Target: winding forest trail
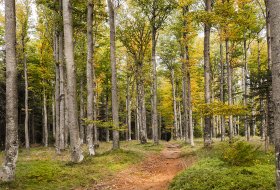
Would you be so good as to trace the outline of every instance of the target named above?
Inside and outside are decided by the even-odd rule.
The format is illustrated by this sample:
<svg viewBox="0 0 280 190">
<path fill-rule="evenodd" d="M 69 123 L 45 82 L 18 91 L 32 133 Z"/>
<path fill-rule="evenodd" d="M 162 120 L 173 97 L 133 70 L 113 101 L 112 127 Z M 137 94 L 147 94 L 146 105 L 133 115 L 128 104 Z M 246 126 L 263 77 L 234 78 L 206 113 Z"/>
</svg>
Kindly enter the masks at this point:
<svg viewBox="0 0 280 190">
<path fill-rule="evenodd" d="M 190 156 L 186 159 L 181 157 L 181 152 L 179 144 L 175 144 L 167 143 L 164 149 L 161 153 L 156 155 L 152 155 L 147 158 L 142 162 L 119 173 L 114 176 L 113 179 L 103 181 L 97 184 L 93 188 L 93 190 L 166 190 L 174 177 L 181 171 L 186 168 L 190 167 L 196 160 L 194 156 Z"/>
</svg>

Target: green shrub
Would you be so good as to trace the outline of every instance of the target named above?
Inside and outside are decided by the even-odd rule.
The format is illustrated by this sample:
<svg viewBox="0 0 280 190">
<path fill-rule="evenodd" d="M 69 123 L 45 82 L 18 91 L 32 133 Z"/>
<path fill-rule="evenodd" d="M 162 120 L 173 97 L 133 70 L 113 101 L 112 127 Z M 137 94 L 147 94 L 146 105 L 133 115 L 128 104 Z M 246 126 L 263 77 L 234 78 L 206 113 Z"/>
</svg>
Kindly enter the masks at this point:
<svg viewBox="0 0 280 190">
<path fill-rule="evenodd" d="M 233 166 L 249 166 L 254 165 L 259 153 L 259 147 L 257 147 L 244 141 L 237 141 L 230 144 L 225 144 L 222 146 L 223 152 L 221 158 L 223 161 Z"/>
<path fill-rule="evenodd" d="M 275 189 L 274 165 L 270 165 L 266 164 L 250 166 L 251 167 L 237 166 L 233 166 L 225 165 L 223 161 L 217 158 L 207 158 L 200 161 L 192 167 L 186 170 L 177 176 L 172 182 L 169 187 L 169 190 L 271 190 Z"/>
</svg>

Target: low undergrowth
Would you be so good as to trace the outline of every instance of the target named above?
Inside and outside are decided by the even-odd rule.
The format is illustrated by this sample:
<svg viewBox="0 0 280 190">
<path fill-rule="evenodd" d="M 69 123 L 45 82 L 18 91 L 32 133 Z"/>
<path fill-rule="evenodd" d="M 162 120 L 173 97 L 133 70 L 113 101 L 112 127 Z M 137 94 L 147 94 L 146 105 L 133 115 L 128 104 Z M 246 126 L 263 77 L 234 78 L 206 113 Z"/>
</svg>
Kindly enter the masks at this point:
<svg viewBox="0 0 280 190">
<path fill-rule="evenodd" d="M 174 179 L 169 188 L 171 190 L 271 190 L 275 189 L 274 155 L 273 152 L 265 153 L 261 150 L 260 146 L 256 143 L 248 143 L 244 141 L 238 140 L 230 145 L 228 142 L 221 143 L 217 143 L 210 149 L 197 149 L 194 154 L 199 158 L 199 161 L 192 167 L 186 170 L 180 174 Z"/>
<path fill-rule="evenodd" d="M 145 145 L 141 145 L 137 142 L 133 141 L 131 142 L 123 142 L 121 145 L 122 149 L 114 151 L 111 151 L 111 143 L 101 143 L 99 148 L 95 157 L 90 157 L 86 155 L 84 161 L 79 164 L 74 164 L 68 161 L 70 159 L 68 151 L 63 152 L 61 156 L 57 156 L 53 148 L 32 148 L 29 152 L 25 150 L 20 150 L 19 158 L 16 171 L 16 180 L 11 183 L 4 183 L 0 184 L 0 189 L 5 189 L 22 190 L 26 189 L 35 190 L 39 189 L 41 190 L 64 189 L 72 189 L 76 187 L 86 187 L 93 184 L 101 178 L 110 176 L 117 172 L 122 170 L 142 160 L 147 155 L 151 153 L 156 153 L 162 150 L 163 145 L 155 146 L 151 143 Z"/>
</svg>

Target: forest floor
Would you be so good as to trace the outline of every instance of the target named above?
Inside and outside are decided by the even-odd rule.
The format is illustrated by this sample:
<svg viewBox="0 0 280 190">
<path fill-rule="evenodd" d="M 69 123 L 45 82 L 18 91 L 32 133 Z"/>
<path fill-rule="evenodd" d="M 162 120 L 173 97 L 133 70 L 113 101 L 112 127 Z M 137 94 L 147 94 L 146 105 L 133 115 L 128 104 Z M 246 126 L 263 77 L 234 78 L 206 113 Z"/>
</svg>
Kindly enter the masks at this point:
<svg viewBox="0 0 280 190">
<path fill-rule="evenodd" d="M 174 177 L 181 171 L 189 167 L 196 161 L 196 157 L 192 155 L 183 158 L 180 144 L 174 143 L 166 143 L 163 151 L 159 154 L 153 154 L 148 157 L 142 162 L 120 172 L 110 178 L 103 180 L 96 184 L 90 189 L 97 190 L 158 190 L 166 190 Z"/>
</svg>

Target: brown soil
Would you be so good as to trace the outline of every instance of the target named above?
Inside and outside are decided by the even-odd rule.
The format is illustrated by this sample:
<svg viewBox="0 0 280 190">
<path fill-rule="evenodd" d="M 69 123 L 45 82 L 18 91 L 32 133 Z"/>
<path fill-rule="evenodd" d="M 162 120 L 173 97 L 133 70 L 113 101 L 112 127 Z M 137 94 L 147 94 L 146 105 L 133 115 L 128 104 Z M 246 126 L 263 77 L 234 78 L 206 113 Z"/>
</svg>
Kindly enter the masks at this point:
<svg viewBox="0 0 280 190">
<path fill-rule="evenodd" d="M 178 144 L 167 144 L 164 150 L 158 155 L 153 155 L 148 157 L 141 163 L 127 169 L 115 175 L 112 179 L 108 179 L 100 182 L 89 189 L 96 190 L 166 190 L 174 177 L 181 171 L 186 168 L 190 166 L 195 162 L 195 157 L 190 155 L 187 159 L 181 157 L 181 152 L 180 148 Z"/>
</svg>

